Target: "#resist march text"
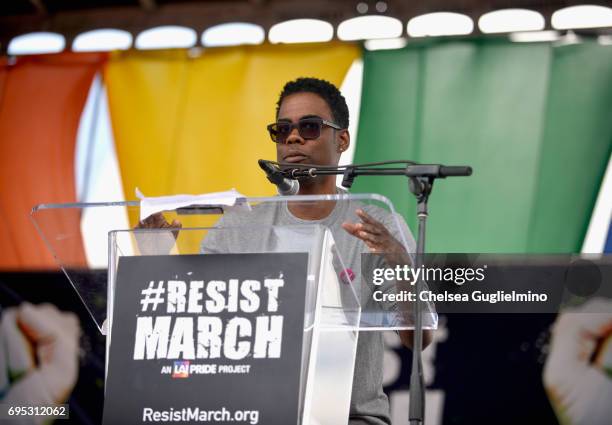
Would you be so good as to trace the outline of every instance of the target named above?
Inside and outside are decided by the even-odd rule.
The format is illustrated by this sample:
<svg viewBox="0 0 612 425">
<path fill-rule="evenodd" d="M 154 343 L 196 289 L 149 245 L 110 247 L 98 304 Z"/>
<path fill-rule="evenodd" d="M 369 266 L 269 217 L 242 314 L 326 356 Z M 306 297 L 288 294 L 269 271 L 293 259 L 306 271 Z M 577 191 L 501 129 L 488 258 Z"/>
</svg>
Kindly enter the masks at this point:
<svg viewBox="0 0 612 425">
<path fill-rule="evenodd" d="M 206 359 L 225 358 L 231 360 L 239 360 L 249 356 L 256 358 L 280 358 L 283 324 L 283 315 L 269 315 L 278 311 L 278 293 L 284 285 L 283 277 L 275 279 L 247 280 L 230 279 L 226 281 L 212 280 L 206 283 L 201 280 L 186 281 L 174 280 L 150 281 L 149 286 L 141 291 L 141 311 L 151 314 L 161 311 L 163 315 L 138 316 L 137 320 L 133 360 L 170 359 Z M 223 312 L 237 314 L 224 320 L 214 315 Z"/>
</svg>

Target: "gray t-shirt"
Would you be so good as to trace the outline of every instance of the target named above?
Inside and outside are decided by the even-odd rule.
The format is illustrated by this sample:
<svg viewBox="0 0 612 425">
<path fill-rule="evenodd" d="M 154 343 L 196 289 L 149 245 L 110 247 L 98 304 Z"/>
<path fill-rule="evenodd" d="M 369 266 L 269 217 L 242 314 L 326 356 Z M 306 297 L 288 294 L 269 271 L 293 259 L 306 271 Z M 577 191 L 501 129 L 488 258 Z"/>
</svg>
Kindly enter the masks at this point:
<svg viewBox="0 0 612 425">
<path fill-rule="evenodd" d="M 362 241 L 346 232 L 340 225 L 346 221 L 356 223 L 361 222 L 355 212 L 359 207 L 374 218 L 383 223 L 398 240 L 402 241 L 397 228 L 401 226 L 409 252 L 414 252 L 415 242 L 409 229 L 402 217 L 396 214 L 392 214 L 379 207 L 350 200 L 336 203 L 332 212 L 323 220 L 302 220 L 292 215 L 284 202 L 267 203 L 254 206 L 251 212 L 232 212 L 225 214 L 216 225 L 222 227 L 239 227 L 248 225 L 250 230 L 231 232 L 212 232 L 202 241 L 201 252 L 207 253 L 308 251 L 308 239 L 313 236 L 301 227 L 293 229 L 287 228 L 272 231 L 260 232 L 254 224 L 259 224 L 265 228 L 271 226 L 290 226 L 309 224 L 321 224 L 329 228 L 346 267 L 358 275 L 361 269 L 361 253 L 370 252 Z M 383 338 L 381 332 L 369 331 L 359 333 L 350 409 L 349 425 L 367 424 L 372 425 L 390 424 L 388 397 L 383 391 Z M 363 311 L 373 311 L 374 307 L 366 305 L 373 300 L 369 293 L 364 293 L 363 284 L 360 296 Z"/>
</svg>

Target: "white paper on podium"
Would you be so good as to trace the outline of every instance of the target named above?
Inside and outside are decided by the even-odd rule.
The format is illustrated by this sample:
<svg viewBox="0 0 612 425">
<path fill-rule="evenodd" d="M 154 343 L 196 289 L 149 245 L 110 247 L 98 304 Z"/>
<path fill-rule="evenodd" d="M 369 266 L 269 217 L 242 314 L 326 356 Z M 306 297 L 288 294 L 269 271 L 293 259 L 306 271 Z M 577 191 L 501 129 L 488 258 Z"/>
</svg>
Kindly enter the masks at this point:
<svg viewBox="0 0 612 425">
<path fill-rule="evenodd" d="M 157 197 L 145 197 L 138 188 L 135 189 L 136 195 L 140 200 L 140 220 L 143 220 L 153 214 L 164 211 L 168 211 L 190 206 L 222 206 L 224 210 L 235 209 L 250 211 L 251 207 L 246 201 L 246 197 L 238 192 L 233 188 L 228 191 L 195 195 L 185 194 Z"/>
</svg>

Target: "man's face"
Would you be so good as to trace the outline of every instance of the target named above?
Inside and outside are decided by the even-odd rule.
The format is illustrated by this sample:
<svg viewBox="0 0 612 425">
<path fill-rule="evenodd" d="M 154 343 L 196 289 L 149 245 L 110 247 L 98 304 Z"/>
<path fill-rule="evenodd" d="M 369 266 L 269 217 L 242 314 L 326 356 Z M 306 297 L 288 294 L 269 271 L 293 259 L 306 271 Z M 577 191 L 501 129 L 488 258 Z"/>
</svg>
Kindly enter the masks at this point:
<svg viewBox="0 0 612 425">
<path fill-rule="evenodd" d="M 320 136 L 316 139 L 305 140 L 300 135 L 297 128 L 293 129 L 286 142 L 277 144 L 277 161 L 314 164 L 319 165 L 337 165 L 340 155 L 348 146 L 348 133 L 344 130 L 335 130 L 329 126 L 323 125 Z M 316 94 L 308 92 L 303 92 L 290 95 L 282 101 L 277 118 L 278 122 L 284 121 L 296 124 L 300 119 L 318 117 L 328 121 L 335 122 L 331 111 L 325 100 Z"/>
</svg>

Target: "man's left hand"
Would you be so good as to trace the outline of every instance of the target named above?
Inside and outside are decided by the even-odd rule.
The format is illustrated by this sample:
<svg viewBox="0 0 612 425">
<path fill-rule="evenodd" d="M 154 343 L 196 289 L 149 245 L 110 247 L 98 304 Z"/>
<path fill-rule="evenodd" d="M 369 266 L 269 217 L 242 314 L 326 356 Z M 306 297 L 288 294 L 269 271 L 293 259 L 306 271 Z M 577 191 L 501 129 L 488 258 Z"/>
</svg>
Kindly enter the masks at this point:
<svg viewBox="0 0 612 425">
<path fill-rule="evenodd" d="M 409 264 L 410 260 L 404 247 L 388 230 L 385 225 L 373 218 L 361 209 L 357 209 L 356 214 L 362 221 L 358 223 L 345 222 L 341 225 L 347 232 L 363 241 L 368 247 L 372 253 L 383 254 L 390 265 Z"/>
</svg>

